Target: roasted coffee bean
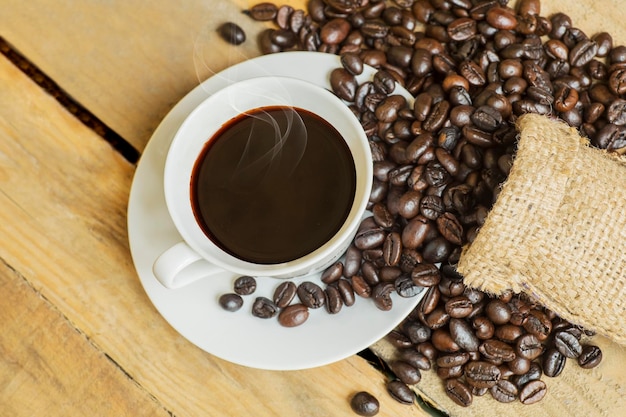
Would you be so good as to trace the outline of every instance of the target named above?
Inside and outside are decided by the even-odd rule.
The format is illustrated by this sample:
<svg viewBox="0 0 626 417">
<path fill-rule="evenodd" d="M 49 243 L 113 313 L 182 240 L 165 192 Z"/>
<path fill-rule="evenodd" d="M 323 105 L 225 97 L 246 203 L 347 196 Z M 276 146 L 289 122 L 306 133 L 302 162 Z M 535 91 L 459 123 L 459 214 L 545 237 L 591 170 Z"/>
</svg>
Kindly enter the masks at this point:
<svg viewBox="0 0 626 417">
<path fill-rule="evenodd" d="M 524 334 L 524 330 L 521 326 L 517 326 L 512 324 L 504 324 L 506 325 L 498 326 L 495 330 L 495 337 L 500 340 L 507 343 L 514 343 L 518 338 Z"/>
<path fill-rule="evenodd" d="M 325 300 L 324 304 L 326 311 L 330 314 L 336 314 L 340 312 L 343 306 L 343 300 L 339 291 L 337 287 L 333 285 L 329 285 L 324 289 L 325 296 Z"/>
<path fill-rule="evenodd" d="M 500 325 L 508 323 L 511 317 L 511 313 L 510 308 L 507 304 L 498 299 L 494 299 L 487 304 L 485 311 L 488 318 L 496 325 Z"/>
<path fill-rule="evenodd" d="M 249 16 L 253 19 L 259 21 L 269 21 L 274 20 L 277 14 L 278 8 L 274 3 L 266 2 L 256 4 L 250 8 L 243 11 L 243 13 Z"/>
<path fill-rule="evenodd" d="M 347 71 L 354 75 L 359 75 L 363 72 L 364 64 L 362 59 L 358 53 L 343 53 L 340 59 L 343 66 Z"/>
<path fill-rule="evenodd" d="M 409 321 L 404 323 L 402 327 L 403 331 L 411 341 L 413 343 L 417 345 L 430 339 L 432 332 L 430 328 L 423 324 L 419 322 L 415 321 Z"/>
<path fill-rule="evenodd" d="M 437 366 L 447 368 L 458 366 L 462 366 L 469 361 L 469 354 L 466 352 L 460 352 L 458 353 L 448 354 L 439 356 L 436 361 Z"/>
<path fill-rule="evenodd" d="M 436 222 L 438 230 L 444 238 L 453 244 L 459 245 L 463 245 L 463 237 L 464 233 L 463 226 L 454 214 L 449 212 L 447 212 L 437 218 Z"/>
<path fill-rule="evenodd" d="M 434 330 L 444 327 L 448 322 L 450 318 L 449 314 L 445 310 L 443 306 L 438 306 L 430 313 L 425 317 L 425 324 Z"/>
<path fill-rule="evenodd" d="M 526 405 L 533 404 L 539 401 L 544 398 L 547 392 L 547 388 L 546 383 L 540 380 L 536 380 L 527 383 L 519 392 L 519 398 L 521 403 Z"/>
<path fill-rule="evenodd" d="M 613 38 L 609 33 L 605 32 L 599 32 L 592 37 L 592 39 L 598 46 L 596 53 L 596 56 L 601 57 L 606 57 L 609 53 L 613 47 Z"/>
<path fill-rule="evenodd" d="M 387 282 L 394 282 L 403 275 L 406 275 L 408 279 L 411 279 L 409 275 L 404 273 L 400 267 L 396 266 L 382 265 L 379 270 L 379 275 L 380 281 Z"/>
<path fill-rule="evenodd" d="M 297 41 L 297 37 L 295 33 L 289 29 L 279 29 L 274 31 L 270 34 L 270 38 L 273 43 L 283 49 L 287 49 L 293 47 Z"/>
<path fill-rule="evenodd" d="M 354 305 L 355 301 L 355 292 L 352 286 L 348 280 L 344 279 L 340 279 L 334 284 L 336 285 L 344 305 L 348 307 Z"/>
<path fill-rule="evenodd" d="M 422 123 L 422 127 L 425 131 L 430 132 L 435 132 L 439 130 L 445 123 L 448 117 L 451 105 L 447 100 L 442 100 L 434 104 L 431 109 L 426 118 Z"/>
<path fill-rule="evenodd" d="M 393 380 L 388 382 L 386 387 L 389 394 L 393 399 L 403 404 L 409 405 L 413 404 L 415 399 L 415 395 L 408 385 L 401 381 L 397 380 Z"/>
<path fill-rule="evenodd" d="M 571 65 L 575 67 L 583 67 L 593 59 L 596 55 L 598 46 L 595 42 L 589 39 L 584 39 L 576 44 L 571 50 L 569 56 L 569 60 Z"/>
<path fill-rule="evenodd" d="M 414 297 L 422 293 L 424 289 L 424 287 L 416 285 L 413 281 L 410 275 L 404 274 L 396 278 L 394 282 L 394 286 L 397 294 L 404 298 L 409 298 Z"/>
<path fill-rule="evenodd" d="M 508 344 L 504 342 L 500 341 L 496 339 L 491 339 L 483 342 L 479 347 L 479 351 L 485 359 L 494 361 L 495 362 L 507 362 L 512 361 L 515 357 L 515 352 L 513 348 Z"/>
<path fill-rule="evenodd" d="M 475 329 L 476 335 L 479 339 L 485 340 L 489 339 L 493 337 L 495 332 L 495 327 L 493 323 L 487 317 L 481 316 L 477 316 L 472 321 L 472 327 Z"/>
<path fill-rule="evenodd" d="M 234 45 L 239 45 L 246 41 L 246 35 L 243 29 L 238 25 L 232 22 L 226 22 L 218 27 L 218 32 L 221 37 L 227 42 Z"/>
<path fill-rule="evenodd" d="M 232 312 L 239 310 L 243 305 L 243 299 L 240 295 L 233 293 L 227 293 L 219 296 L 219 303 L 221 307 L 225 310 Z"/>
<path fill-rule="evenodd" d="M 609 123 L 617 125 L 626 125 L 626 100 L 622 99 L 615 99 L 608 107 L 606 110 L 606 117 Z"/>
<path fill-rule="evenodd" d="M 526 359 L 530 360 L 534 360 L 542 354 L 544 350 L 543 346 L 537 337 L 533 334 L 529 333 L 521 336 L 516 340 L 515 351 L 517 355 Z"/>
<path fill-rule="evenodd" d="M 399 349 L 412 348 L 413 344 L 406 335 L 402 332 L 396 329 L 394 329 L 385 336 L 385 339 L 389 341 L 392 345 Z"/>
<path fill-rule="evenodd" d="M 379 309 L 383 311 L 388 311 L 392 309 L 393 303 L 391 296 L 395 289 L 393 283 L 381 283 L 374 286 L 372 290 L 371 296 L 374 302 L 374 305 Z"/>
<path fill-rule="evenodd" d="M 510 377 L 509 380 L 512 382 L 520 389 L 524 386 L 529 382 L 535 380 L 539 380 L 543 373 L 540 365 L 536 362 L 530 362 L 529 370 L 525 373 L 521 375 L 515 375 Z"/>
<path fill-rule="evenodd" d="M 279 310 L 277 306 L 273 302 L 273 301 L 265 297 L 257 297 L 254 302 L 252 308 L 252 314 L 256 317 L 264 319 L 268 319 L 273 317 L 277 315 Z"/>
<path fill-rule="evenodd" d="M 345 256 L 344 260 L 343 275 L 347 278 L 351 278 L 352 276 L 357 274 L 360 268 L 362 259 L 362 254 L 360 250 L 353 245 L 350 245 L 347 250 Z"/>
<path fill-rule="evenodd" d="M 496 6 L 489 9 L 486 14 L 485 18 L 488 23 L 492 26 L 497 29 L 508 30 L 515 29 L 517 25 L 517 21 L 516 16 L 514 10 L 507 7 L 500 7 Z"/>
<path fill-rule="evenodd" d="M 256 291 L 257 285 L 255 278 L 250 276 L 239 276 L 234 282 L 233 288 L 235 293 L 241 295 L 250 295 Z"/>
<path fill-rule="evenodd" d="M 380 270 L 378 266 L 374 262 L 374 260 L 367 260 L 362 263 L 361 270 L 363 278 L 373 287 L 381 282 L 380 275 Z"/>
<path fill-rule="evenodd" d="M 449 322 L 450 335 L 456 344 L 462 349 L 468 352 L 475 352 L 479 350 L 480 341 L 473 332 L 470 326 L 466 321 L 461 319 L 451 318 Z"/>
<path fill-rule="evenodd" d="M 375 228 L 373 229 L 368 229 L 358 232 L 354 240 L 354 244 L 358 249 L 363 250 L 372 249 L 381 246 L 384 242 L 386 238 L 386 232 L 381 228 Z"/>
<path fill-rule="evenodd" d="M 490 390 L 492 397 L 499 402 L 506 403 L 514 402 L 517 398 L 518 390 L 516 386 L 511 382 L 507 380 L 502 379 L 497 382 Z"/>
<path fill-rule="evenodd" d="M 399 380 L 408 385 L 413 385 L 418 383 L 421 379 L 421 372 L 415 367 L 411 365 L 406 362 L 400 360 L 396 360 L 390 364 L 390 368 Z"/>
<path fill-rule="evenodd" d="M 380 405 L 378 399 L 371 394 L 364 391 L 360 391 L 353 395 L 350 401 L 351 409 L 357 414 L 361 416 L 372 416 L 376 415 L 379 411 Z M 332 2 L 338 2 L 337 0 L 333 0 Z"/>
<path fill-rule="evenodd" d="M 439 328 L 435 330 L 432 334 L 431 341 L 434 347 L 440 351 L 449 353 L 456 352 L 460 350 L 460 348 L 452 338 L 450 334 L 447 330 Z"/>
<path fill-rule="evenodd" d="M 339 280 L 343 274 L 344 266 L 342 262 L 337 262 L 332 265 L 324 270 L 321 276 L 321 281 L 326 284 L 330 284 Z"/>
<path fill-rule="evenodd" d="M 587 345 L 583 347 L 581 354 L 578 357 L 578 363 L 582 368 L 589 369 L 593 368 L 599 365 L 602 360 L 602 353 L 601 349 L 597 346 L 593 345 Z"/>
<path fill-rule="evenodd" d="M 450 37 L 454 41 L 464 41 L 469 39 L 473 37 L 476 33 L 476 21 L 468 17 L 461 17 L 451 22 L 447 27 L 447 31 Z"/>
<path fill-rule="evenodd" d="M 552 329 L 552 325 L 551 321 L 546 314 L 541 311 L 537 310 L 532 310 L 527 317 L 523 325 L 525 329 L 528 333 L 534 334 L 540 341 L 546 340 L 550 334 Z"/>
<path fill-rule="evenodd" d="M 429 359 L 424 355 L 412 347 L 410 348 L 401 350 L 399 353 L 399 358 L 405 362 L 408 363 L 418 369 L 423 370 L 427 370 L 431 369 L 431 364 Z"/>
<path fill-rule="evenodd" d="M 302 324 L 308 319 L 309 315 L 309 309 L 305 305 L 301 304 L 292 304 L 282 309 L 278 315 L 278 321 L 282 326 L 287 327 L 294 327 L 298 326 Z"/>
<path fill-rule="evenodd" d="M 496 383 L 501 379 L 501 373 L 499 369 L 496 365 L 483 361 L 473 361 L 466 364 L 464 370 L 464 374 L 469 384 L 479 388 L 490 388 L 496 385 Z"/>
<path fill-rule="evenodd" d="M 573 334 L 569 332 L 565 331 L 558 331 L 554 336 L 554 343 L 557 350 L 565 357 L 574 359 L 579 357 L 582 352 L 582 347 L 580 343 L 578 338 Z"/>
<path fill-rule="evenodd" d="M 463 377 L 463 366 L 459 365 L 460 366 L 444 367 L 436 367 L 436 373 L 439 378 L 443 380 L 454 379 Z"/>
<path fill-rule="evenodd" d="M 409 249 L 414 249 L 422 245 L 430 233 L 434 228 L 433 224 L 429 220 L 422 216 L 417 216 L 412 219 L 409 222 L 404 228 L 401 235 L 402 237 L 402 246 Z"/>
<path fill-rule="evenodd" d="M 451 318 L 463 318 L 469 316 L 473 309 L 473 305 L 469 299 L 465 296 L 461 295 L 462 296 L 451 297 L 445 304 L 445 311 L 449 314 Z"/>
<path fill-rule="evenodd" d="M 429 288 L 424 296 L 418 305 L 418 308 L 421 313 L 425 315 L 430 314 L 436 308 L 441 296 L 440 291 L 437 286 L 432 286 L 434 287 Z"/>
<path fill-rule="evenodd" d="M 362 276 L 357 275 L 353 275 L 350 279 L 352 287 L 357 295 L 363 298 L 370 298 L 372 293 L 372 288 Z"/>
<path fill-rule="evenodd" d="M 480 129 L 489 132 L 493 132 L 503 123 L 502 114 L 492 107 L 490 106 L 479 106 L 473 113 L 471 117 L 472 122 Z"/>
<path fill-rule="evenodd" d="M 349 33 L 351 29 L 350 23 L 347 20 L 339 18 L 335 18 L 328 21 L 321 26 L 320 31 L 320 38 L 322 42 L 326 44 L 335 45 L 340 43 L 345 40 Z M 350 71 L 354 74 L 354 72 Z"/>
<path fill-rule="evenodd" d="M 445 391 L 449 398 L 450 398 L 457 404 L 464 407 L 468 407 L 472 404 L 473 398 L 472 392 L 469 387 L 458 379 L 448 379 L 445 384 Z"/>
<path fill-rule="evenodd" d="M 572 110 L 578 102 L 578 92 L 568 86 L 563 85 L 558 87 L 555 93 L 554 100 L 554 105 L 556 110 L 560 112 L 564 112 Z"/>
<path fill-rule="evenodd" d="M 566 363 L 566 357 L 561 354 L 556 348 L 549 348 L 544 354 L 542 358 L 542 365 L 543 371 L 546 376 L 553 377 L 560 375 L 564 368 Z"/>
<path fill-rule="evenodd" d="M 331 71 L 330 78 L 330 84 L 333 92 L 341 98 L 347 101 L 352 101 L 354 100 L 357 87 L 357 82 L 353 74 L 352 74 L 343 68 L 336 68 Z"/>
<path fill-rule="evenodd" d="M 452 252 L 453 248 L 452 244 L 449 240 L 442 236 L 436 238 L 431 240 L 424 246 L 423 253 L 424 260 L 427 262 L 434 263 L 442 262 L 446 261 Z"/>
<path fill-rule="evenodd" d="M 512 374 L 517 375 L 522 375 L 526 373 L 530 370 L 531 361 L 522 357 L 516 356 L 513 360 L 507 363 L 506 365 L 510 370 Z"/>
<path fill-rule="evenodd" d="M 274 292 L 273 297 L 274 302 L 278 308 L 284 308 L 288 306 L 295 297 L 297 288 L 296 284 L 290 281 L 285 281 L 278 285 Z"/>
<path fill-rule="evenodd" d="M 309 308 L 316 309 L 324 306 L 325 302 L 325 294 L 323 289 L 318 285 L 314 283 L 309 281 L 305 281 L 298 285 L 297 289 L 297 293 L 298 297 L 302 303 Z"/>
<path fill-rule="evenodd" d="M 420 201 L 420 214 L 426 218 L 430 220 L 435 220 L 444 213 L 445 207 L 441 198 L 441 197 L 434 195 L 428 195 L 423 197 Z"/>
</svg>

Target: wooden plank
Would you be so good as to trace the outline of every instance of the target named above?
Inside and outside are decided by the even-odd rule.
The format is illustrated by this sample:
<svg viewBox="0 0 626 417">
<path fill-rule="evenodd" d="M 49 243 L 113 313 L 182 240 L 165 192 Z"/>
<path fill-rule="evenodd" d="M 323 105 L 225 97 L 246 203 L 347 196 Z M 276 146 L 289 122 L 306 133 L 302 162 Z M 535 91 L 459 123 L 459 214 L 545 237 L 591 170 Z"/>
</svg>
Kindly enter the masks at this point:
<svg viewBox="0 0 626 417">
<path fill-rule="evenodd" d="M 121 416 L 125 415 L 142 416 L 169 416 L 169 412 L 149 393 L 136 384 L 84 335 L 77 329 L 52 305 L 38 294 L 19 273 L 0 261 L 0 322 L 3 326 L 0 341 L 0 415 L 7 416 Z"/>
<path fill-rule="evenodd" d="M 414 407 L 407 407 L 395 402 L 385 392 L 385 377 L 361 358 L 355 356 L 329 366 L 297 372 L 276 372 L 256 370 L 232 364 L 216 358 L 195 347 L 170 327 L 151 305 L 133 269 L 127 242 L 125 211 L 134 168 L 97 136 L 87 129 L 8 62 L 0 57 L 0 208 L 0 259 L 23 276 L 97 347 L 119 365 L 131 378 L 175 415 L 186 416 L 226 415 L 283 416 L 287 415 L 328 416 L 353 416 L 348 400 L 355 391 L 366 390 L 378 396 L 382 402 L 380 416 L 424 416 Z M 55 383 L 53 379 L 41 381 L 41 393 L 29 400 L 39 409 L 57 401 L 54 390 L 46 385 Z M 70 347 L 66 358 L 77 362 L 76 367 L 90 367 L 84 356 Z M 16 399 L 6 390 L 0 392 L 0 404 L 11 403 L 18 409 L 25 398 Z M 43 346 L 44 353 L 24 346 L 25 360 L 36 361 L 39 356 L 52 354 Z M 0 356 L 0 367 L 16 366 L 5 356 Z M 110 380 L 102 390 L 116 391 L 116 381 Z M 33 328 L 47 325 L 38 317 L 29 325 Z M 69 394 L 68 401 L 79 401 L 80 397 Z"/>
</svg>

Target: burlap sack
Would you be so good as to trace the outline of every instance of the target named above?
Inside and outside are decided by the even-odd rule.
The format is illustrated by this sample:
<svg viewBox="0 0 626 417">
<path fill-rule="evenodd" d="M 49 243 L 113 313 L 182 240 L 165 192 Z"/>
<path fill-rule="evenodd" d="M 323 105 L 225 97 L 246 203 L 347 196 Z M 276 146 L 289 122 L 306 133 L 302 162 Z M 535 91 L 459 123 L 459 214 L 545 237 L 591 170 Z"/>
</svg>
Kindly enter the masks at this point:
<svg viewBox="0 0 626 417">
<path fill-rule="evenodd" d="M 538 115 L 525 115 L 519 119 L 517 126 L 521 136 L 517 153 L 511 172 L 475 241 L 463 251 L 458 267 L 468 285 L 493 293 L 499 293 L 507 289 L 525 292 L 567 320 L 606 335 L 621 344 L 626 344 L 626 159 L 589 147 L 587 141 L 579 136 L 575 130 L 564 124 Z"/>
</svg>

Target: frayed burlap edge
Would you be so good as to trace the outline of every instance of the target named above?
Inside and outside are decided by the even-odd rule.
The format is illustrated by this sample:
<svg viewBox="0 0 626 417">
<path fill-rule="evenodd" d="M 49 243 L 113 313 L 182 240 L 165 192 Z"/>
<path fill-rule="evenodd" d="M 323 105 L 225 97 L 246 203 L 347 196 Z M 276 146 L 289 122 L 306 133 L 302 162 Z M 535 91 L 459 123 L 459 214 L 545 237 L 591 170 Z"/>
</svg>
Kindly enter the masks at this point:
<svg viewBox="0 0 626 417">
<path fill-rule="evenodd" d="M 587 141 L 581 138 L 573 128 L 544 116 L 529 114 L 519 118 L 517 125 L 520 135 L 517 153 L 511 172 L 485 222 L 472 244 L 464 248 L 458 267 L 467 285 L 497 294 L 509 289 L 526 293 L 567 320 L 606 335 L 620 344 L 626 344 L 626 187 L 626 160 L 597 149 L 590 148 Z"/>
</svg>

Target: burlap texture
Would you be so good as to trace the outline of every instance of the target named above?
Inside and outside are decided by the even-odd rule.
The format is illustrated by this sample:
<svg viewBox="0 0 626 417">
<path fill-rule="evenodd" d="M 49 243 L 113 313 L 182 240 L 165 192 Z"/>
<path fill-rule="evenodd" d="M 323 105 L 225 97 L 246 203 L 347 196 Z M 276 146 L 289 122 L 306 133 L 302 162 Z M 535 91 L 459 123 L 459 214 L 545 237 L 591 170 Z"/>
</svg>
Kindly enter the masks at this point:
<svg viewBox="0 0 626 417">
<path fill-rule="evenodd" d="M 519 118 L 517 125 L 521 137 L 511 172 L 485 222 L 473 243 L 464 249 L 458 267 L 468 285 L 496 294 L 508 289 L 525 292 L 567 320 L 606 335 L 620 344 L 626 344 L 626 159 L 589 147 L 587 141 L 579 136 L 574 128 L 542 116 L 529 114 Z"/>
</svg>

